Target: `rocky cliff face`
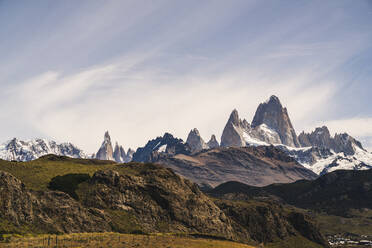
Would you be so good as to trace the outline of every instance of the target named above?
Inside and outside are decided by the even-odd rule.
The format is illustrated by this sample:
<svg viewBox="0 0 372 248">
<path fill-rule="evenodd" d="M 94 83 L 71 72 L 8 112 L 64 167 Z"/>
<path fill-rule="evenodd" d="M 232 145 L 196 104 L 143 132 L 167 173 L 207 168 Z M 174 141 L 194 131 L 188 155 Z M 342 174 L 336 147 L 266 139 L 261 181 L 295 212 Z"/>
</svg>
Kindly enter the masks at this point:
<svg viewBox="0 0 372 248">
<path fill-rule="evenodd" d="M 317 228 L 313 220 L 308 216 L 302 213 L 290 210 L 283 211 L 284 207 L 276 202 L 269 202 L 245 201 L 243 200 L 237 201 L 231 200 L 215 200 L 216 204 L 239 226 L 241 230 L 245 230 L 249 233 L 253 239 L 265 244 L 271 242 L 285 239 L 292 236 L 302 236 L 324 247 L 328 247 L 328 243 Z M 226 197 L 231 199 L 231 196 Z M 301 244 L 306 247 L 304 243 Z M 222 196 L 223 198 L 227 196 Z"/>
<path fill-rule="evenodd" d="M 143 171 L 140 175 L 124 176 L 118 172 L 113 170 L 99 171 L 95 173 L 88 185 L 89 191 L 85 194 L 81 198 L 85 205 L 101 209 L 107 209 L 127 211 L 135 216 L 145 231 L 150 232 L 162 231 L 167 232 L 199 232 L 213 234 L 231 238 L 235 236 L 230 220 L 225 215 L 209 198 L 200 191 L 196 185 L 179 177 L 171 171 L 155 165 L 141 165 Z"/>
<path fill-rule="evenodd" d="M 113 153 L 113 149 L 110 136 L 108 132 L 109 131 L 106 131 L 104 136 L 104 140 L 100 148 L 96 154 L 96 158 L 100 160 L 114 160 Z"/>
<path fill-rule="evenodd" d="M 217 140 L 215 135 L 212 135 L 210 139 L 207 144 L 210 149 L 218 148 L 220 146 Z"/>
<path fill-rule="evenodd" d="M 140 162 L 145 162 L 158 161 L 159 157 L 176 155 L 177 154 L 190 154 L 191 150 L 190 146 L 181 139 L 174 138 L 170 133 L 165 133 L 163 137 L 158 137 L 155 139 L 151 140 L 143 147 L 138 148 L 136 152 L 133 155 L 133 161 Z"/>
<path fill-rule="evenodd" d="M 5 172 L 0 171 L 0 193 L 1 197 L 0 208 L 0 215 L 2 220 L 7 220 L 13 228 L 20 226 L 33 226 L 36 230 L 55 233 L 58 232 L 99 232 L 112 230 L 104 213 L 100 210 L 85 208 L 68 195 L 62 192 L 49 191 L 45 192 L 34 192 L 26 189 L 25 185 L 19 180 L 10 174 Z"/>
<path fill-rule="evenodd" d="M 192 152 L 196 152 L 200 151 L 204 149 L 208 149 L 209 148 L 200 135 L 199 131 L 195 128 L 191 130 L 189 134 L 186 142 L 190 147 L 192 151 Z"/>
<path fill-rule="evenodd" d="M 8 160 L 23 161 L 28 161 L 36 159 L 40 157 L 48 154 L 52 154 L 66 156 L 76 158 L 87 158 L 83 151 L 70 143 L 57 143 L 57 142 L 44 139 L 36 139 L 28 141 L 25 141 L 15 138 L 1 145 L 0 146 L 0 159 Z"/>
<path fill-rule="evenodd" d="M 291 122 L 287 112 L 287 109 L 282 106 L 279 99 L 275 96 L 271 96 L 267 102 L 260 104 L 256 112 L 252 122 L 252 128 L 254 128 L 264 124 L 271 129 L 277 132 L 280 138 L 280 143 L 289 146 L 294 147 L 298 147 L 300 146 L 298 141 L 297 136 Z"/>
</svg>

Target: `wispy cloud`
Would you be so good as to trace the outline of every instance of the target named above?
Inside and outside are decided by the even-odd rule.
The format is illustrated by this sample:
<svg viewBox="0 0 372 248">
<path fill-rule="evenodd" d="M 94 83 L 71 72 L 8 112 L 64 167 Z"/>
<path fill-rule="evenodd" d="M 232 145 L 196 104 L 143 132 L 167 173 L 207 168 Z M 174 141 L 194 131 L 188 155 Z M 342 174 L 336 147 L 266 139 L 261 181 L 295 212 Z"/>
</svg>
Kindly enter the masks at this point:
<svg viewBox="0 0 372 248">
<path fill-rule="evenodd" d="M 0 79 L 2 90 L 0 94 L 0 127 L 7 131 L 0 134 L 0 139 L 7 139 L 13 136 L 44 136 L 71 141 L 92 152 L 99 146 L 103 132 L 107 129 L 111 131 L 113 137 L 126 147 L 143 145 L 147 140 L 168 131 L 184 139 L 191 128 L 198 127 L 206 140 L 212 134 L 220 135 L 231 110 L 237 107 L 241 116 L 250 121 L 253 117 L 257 105 L 272 94 L 278 95 L 288 110 L 297 131 L 323 123 L 328 123 L 336 131 L 340 128 L 357 136 L 369 135 L 367 123 L 364 133 L 354 133 L 356 122 L 348 122 L 353 111 L 358 113 L 361 119 L 369 119 L 372 115 L 372 108 L 368 106 L 354 110 L 343 107 L 347 98 L 359 98 L 358 102 L 369 101 L 368 95 L 360 95 L 355 89 L 372 90 L 368 79 L 372 71 L 360 63 L 372 59 L 372 42 L 371 20 L 364 2 L 352 3 L 348 1 L 314 1 L 310 2 L 292 1 L 281 3 L 274 1 L 164 1 L 153 3 L 146 1 L 111 1 L 103 6 L 99 1 L 79 2 L 74 1 L 54 2 L 47 9 L 41 0 L 36 6 L 20 6 L 10 2 L 5 5 L 7 12 L 1 15 L 4 8 L 0 9 L 0 37 L 7 37 L 1 46 Z"/>
</svg>

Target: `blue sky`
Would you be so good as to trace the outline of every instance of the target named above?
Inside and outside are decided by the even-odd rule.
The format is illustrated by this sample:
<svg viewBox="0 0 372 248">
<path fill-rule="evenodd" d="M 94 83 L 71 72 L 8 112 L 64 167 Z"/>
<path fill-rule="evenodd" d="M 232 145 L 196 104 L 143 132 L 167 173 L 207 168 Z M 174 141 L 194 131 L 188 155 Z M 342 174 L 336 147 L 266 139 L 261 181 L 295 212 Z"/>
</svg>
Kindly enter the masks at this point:
<svg viewBox="0 0 372 248">
<path fill-rule="evenodd" d="M 48 0 L 22 1 L 0 0 L 0 112 L 0 141 L 18 137 L 25 139 L 43 137 L 72 142 L 89 152 L 94 152 L 100 145 L 105 130 L 109 130 L 112 137 L 126 148 L 144 145 L 147 141 L 168 131 L 184 139 L 192 128 L 197 127 L 206 141 L 212 133 L 219 137 L 232 109 L 237 108 L 241 117 L 251 121 L 257 105 L 275 93 L 287 107 L 297 133 L 303 130 L 309 131 L 320 125 L 327 124 L 332 132 L 347 132 L 363 141 L 365 147 L 372 148 L 372 1 L 368 0 L 260 1 L 239 0 L 221 1 L 173 1 L 123 1 L 75 1 L 71 0 L 57 1 Z"/>
</svg>

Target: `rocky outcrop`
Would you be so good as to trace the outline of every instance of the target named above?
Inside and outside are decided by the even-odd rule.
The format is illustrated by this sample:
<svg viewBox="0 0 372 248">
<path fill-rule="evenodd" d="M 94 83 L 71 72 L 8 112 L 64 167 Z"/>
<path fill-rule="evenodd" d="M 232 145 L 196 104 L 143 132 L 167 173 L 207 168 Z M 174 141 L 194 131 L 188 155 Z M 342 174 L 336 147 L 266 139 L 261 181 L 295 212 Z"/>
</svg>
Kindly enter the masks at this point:
<svg viewBox="0 0 372 248">
<path fill-rule="evenodd" d="M 186 142 L 190 147 L 192 151 L 192 152 L 196 152 L 200 151 L 204 149 L 208 149 L 209 148 L 200 135 L 199 131 L 195 128 L 190 131 L 188 136 Z"/>
<path fill-rule="evenodd" d="M 93 160 L 85 161 L 78 159 L 76 163 L 91 169 L 91 165 L 107 165 L 108 169 L 96 171 L 91 178 L 88 174 L 71 174 L 58 176 L 52 179 L 54 187 L 67 193 L 46 190 L 35 192 L 27 189 L 23 183 L 8 173 L 0 171 L 0 216 L 1 222 L 0 233 L 56 233 L 89 232 L 153 232 L 197 233 L 244 242 L 252 242 L 252 238 L 257 241 L 262 241 L 257 234 L 257 224 L 264 225 L 264 230 L 272 234 L 282 229 L 277 226 L 284 222 L 280 213 L 265 211 L 259 211 L 252 215 L 254 220 L 262 220 L 261 222 L 249 221 L 244 217 L 237 221 L 231 213 L 236 210 L 229 207 L 223 208 L 213 200 L 199 190 L 197 185 L 177 175 L 173 171 L 156 164 L 146 163 L 137 163 L 121 164 L 113 162 Z M 39 160 L 37 166 L 54 161 L 62 160 L 61 167 L 68 161 L 69 166 L 74 163 L 74 159 L 50 155 Z M 24 177 L 29 185 L 36 179 Z M 250 215 L 251 210 L 240 214 Z M 76 198 L 71 198 L 68 194 L 73 194 Z M 13 163 L 2 161 L 6 164 Z M 30 166 L 36 166 L 33 162 Z"/>
<path fill-rule="evenodd" d="M 178 154 L 187 154 L 185 155 L 191 154 L 191 150 L 190 146 L 181 139 L 176 138 L 172 135 L 166 132 L 163 137 L 158 137 L 155 139 L 151 140 L 143 147 L 138 148 L 136 152 L 133 155 L 133 161 L 140 162 L 150 162 L 157 161 L 160 157 L 164 157 L 171 156 Z"/>
<path fill-rule="evenodd" d="M 300 145 L 298 141 L 296 133 L 293 127 L 288 114 L 287 109 L 283 107 L 278 97 L 272 95 L 269 100 L 265 103 L 261 103 L 257 109 L 254 117 L 252 123 L 252 128 L 254 128 L 264 124 L 271 129 L 275 131 L 279 135 L 281 143 L 282 144 L 293 147 L 299 147 Z"/>
<path fill-rule="evenodd" d="M 8 160 L 23 161 L 30 161 L 36 159 L 40 157 L 48 154 L 52 154 L 66 156 L 74 158 L 87 158 L 87 157 L 82 150 L 70 143 L 58 143 L 54 141 L 43 139 L 34 139 L 29 141 L 25 141 L 15 138 L 1 145 L 0 146 L 0 159 Z"/>
<path fill-rule="evenodd" d="M 216 204 L 236 223 L 239 225 L 240 229 L 245 230 L 251 235 L 252 239 L 264 244 L 280 240 L 283 240 L 292 236 L 297 236 L 301 235 L 306 238 L 324 247 L 329 247 L 324 237 L 319 231 L 314 222 L 309 216 L 291 209 L 283 211 L 284 207 L 278 203 L 270 201 L 266 202 L 249 201 L 215 200 Z"/>
<path fill-rule="evenodd" d="M 207 144 L 210 149 L 218 148 L 220 146 L 217 140 L 215 135 L 212 135 L 210 139 Z"/>
<path fill-rule="evenodd" d="M 204 187 L 214 187 L 224 182 L 231 181 L 239 181 L 251 185 L 262 186 L 274 183 L 284 183 L 291 182 L 302 179 L 312 179 L 316 178 L 316 174 L 300 165 L 292 158 L 279 149 L 272 146 L 265 146 L 255 147 L 243 147 L 217 148 L 190 155 L 180 154 L 169 157 L 160 157 L 156 162 L 172 169 L 178 174 L 195 182 Z"/>
<path fill-rule="evenodd" d="M 110 136 L 108 132 L 109 131 L 106 131 L 104 136 L 104 140 L 100 148 L 96 154 L 96 159 L 103 160 L 114 160 L 113 153 L 113 149 Z"/>
<path fill-rule="evenodd" d="M 36 230 L 55 233 L 60 232 L 68 233 L 73 232 L 93 232 L 112 231 L 108 219 L 102 211 L 95 209 L 84 208 L 83 206 L 68 195 L 62 192 L 51 191 L 41 192 L 34 192 L 26 189 L 25 185 L 19 180 L 10 174 L 5 172 L 0 171 L 0 194 L 1 198 L 0 205 L 0 215 L 2 220 L 6 220 L 14 226 L 14 230 L 18 226 L 33 226 Z"/>
<path fill-rule="evenodd" d="M 147 164 L 148 165 L 133 165 L 133 169 L 144 171 L 139 176 L 121 175 L 118 171 L 108 170 L 96 172 L 89 183 L 86 187 L 90 189 L 86 192 L 83 192 L 81 198 L 85 205 L 101 209 L 107 209 L 127 211 L 135 216 L 145 231 L 150 232 L 162 231 L 165 232 L 198 232 L 219 235 L 225 237 L 232 238 L 236 236 L 231 225 L 230 221 L 225 215 L 207 196 L 202 193 L 196 185 L 187 180 L 182 179 L 171 171 L 160 166 Z"/>
</svg>

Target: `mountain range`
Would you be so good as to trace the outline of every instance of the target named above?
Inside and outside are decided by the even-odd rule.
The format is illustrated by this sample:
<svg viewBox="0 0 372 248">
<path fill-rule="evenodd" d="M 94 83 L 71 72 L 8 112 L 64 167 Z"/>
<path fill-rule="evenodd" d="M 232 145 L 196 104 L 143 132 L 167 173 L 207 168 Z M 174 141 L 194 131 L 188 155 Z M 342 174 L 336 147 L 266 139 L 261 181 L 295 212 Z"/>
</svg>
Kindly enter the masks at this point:
<svg viewBox="0 0 372 248">
<path fill-rule="evenodd" d="M 4 143 L 0 145 L 0 159 L 7 160 L 24 161 L 28 161 L 36 159 L 40 157 L 48 154 L 52 154 L 66 156 L 74 158 L 87 158 L 88 156 L 80 149 L 74 145 L 70 143 L 57 143 L 57 142 L 45 139 L 36 139 L 25 141 L 15 138 Z"/>
<path fill-rule="evenodd" d="M 339 169 L 360 170 L 372 168 L 372 154 L 365 150 L 360 142 L 346 133 L 336 134 L 332 137 L 326 126 L 317 128 L 311 133 L 302 132 L 298 137 L 289 116 L 287 109 L 283 107 L 278 97 L 272 95 L 267 101 L 259 105 L 251 124 L 245 119 L 240 119 L 238 112 L 235 108 L 230 115 L 221 136 L 220 145 L 213 134 L 209 142 L 204 141 L 197 128 L 191 129 L 185 143 L 182 139 L 175 138 L 169 133 L 150 141 L 143 148 L 138 148 L 133 157 L 133 161 L 144 162 L 157 162 L 169 167 L 183 176 L 203 186 L 211 187 L 230 180 L 234 180 L 257 186 L 267 185 L 271 183 L 285 183 L 301 179 L 307 179 L 311 177 L 309 172 L 305 172 L 305 168 L 318 175 L 322 175 Z M 278 153 L 277 149 L 281 151 L 293 159 L 296 166 L 303 168 L 302 172 L 294 176 L 289 174 L 284 168 L 292 168 L 287 157 L 280 162 L 276 161 L 272 163 L 273 167 L 267 163 L 266 159 L 272 159 L 272 154 Z M 262 154 L 261 146 L 267 147 L 271 155 Z M 283 167 L 279 166 L 284 160 L 287 165 Z M 238 149 L 251 146 L 251 149 Z M 262 166 L 264 163 L 267 167 Z"/>
<path fill-rule="evenodd" d="M 251 123 L 244 119 L 240 119 L 237 109 L 232 111 L 223 130 L 220 144 L 214 134 L 209 140 L 205 142 L 197 128 L 192 128 L 185 142 L 169 133 L 151 140 L 144 146 L 139 148 L 135 151 L 129 148 L 126 152 L 117 142 L 113 145 L 108 131 L 104 135 L 104 139 L 96 154 L 87 155 L 80 149 L 70 143 L 59 143 L 42 139 L 37 139 L 29 141 L 23 141 L 15 138 L 5 143 L 0 146 L 0 158 L 7 160 L 27 161 L 35 159 L 47 154 L 63 155 L 75 158 L 94 158 L 102 160 L 111 160 L 120 163 L 132 161 L 143 162 L 160 162 L 171 167 L 177 171 L 183 171 L 183 176 L 192 177 L 196 169 L 195 164 L 204 166 L 204 178 L 211 177 L 204 183 L 209 183 L 213 180 L 212 186 L 219 181 L 213 181 L 216 176 L 203 162 L 211 159 L 210 155 L 217 156 L 211 160 L 233 166 L 234 162 L 221 158 L 216 154 L 225 154 L 229 147 L 241 155 L 247 151 L 235 148 L 265 146 L 274 146 L 293 158 L 297 163 L 319 175 L 340 169 L 359 170 L 372 168 L 372 154 L 365 149 L 360 142 L 346 133 L 331 135 L 329 130 L 326 126 L 318 127 L 311 133 L 302 132 L 297 135 L 289 116 L 287 108 L 283 107 L 278 97 L 272 95 L 267 101 L 259 104 Z M 232 180 L 240 177 L 239 173 L 231 169 Z M 189 166 L 190 171 L 186 174 L 185 163 Z M 175 161 L 177 161 L 179 169 L 176 170 Z M 204 156 L 210 157 L 207 159 L 200 159 Z M 223 170 L 214 173 L 222 173 Z M 243 183 L 249 183 L 249 179 Z M 268 183 L 270 180 L 262 180 Z M 194 165 L 190 168 L 190 163 Z M 199 184 L 203 182 L 197 180 Z M 298 178 L 294 176 L 293 180 Z"/>
</svg>

